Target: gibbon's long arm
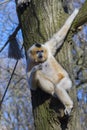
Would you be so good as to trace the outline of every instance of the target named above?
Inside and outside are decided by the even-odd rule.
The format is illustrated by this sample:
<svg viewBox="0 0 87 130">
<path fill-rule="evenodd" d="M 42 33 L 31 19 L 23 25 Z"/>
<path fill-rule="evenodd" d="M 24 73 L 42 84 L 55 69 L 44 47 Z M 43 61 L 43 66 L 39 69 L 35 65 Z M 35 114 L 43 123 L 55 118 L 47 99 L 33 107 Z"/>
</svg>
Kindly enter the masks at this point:
<svg viewBox="0 0 87 130">
<path fill-rule="evenodd" d="M 51 54 L 55 55 L 56 52 L 59 47 L 60 49 L 60 47 L 63 43 L 66 36 L 70 28 L 73 21 L 77 15 L 79 11 L 80 10 L 76 8 L 66 21 L 62 28 L 56 33 L 55 33 L 51 39 L 48 39 L 50 40 L 45 43 L 45 44 L 47 47 L 47 49 L 48 47 L 51 52 Z"/>
</svg>

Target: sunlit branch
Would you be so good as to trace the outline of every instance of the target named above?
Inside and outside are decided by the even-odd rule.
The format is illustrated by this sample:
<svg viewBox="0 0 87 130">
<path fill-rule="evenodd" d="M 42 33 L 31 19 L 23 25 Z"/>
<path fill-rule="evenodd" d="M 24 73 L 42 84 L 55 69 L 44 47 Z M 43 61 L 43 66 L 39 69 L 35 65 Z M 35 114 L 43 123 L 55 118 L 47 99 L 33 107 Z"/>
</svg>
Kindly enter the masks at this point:
<svg viewBox="0 0 87 130">
<path fill-rule="evenodd" d="M 0 2 L 0 5 L 7 3 L 13 0 L 6 0 L 2 2 Z"/>
</svg>

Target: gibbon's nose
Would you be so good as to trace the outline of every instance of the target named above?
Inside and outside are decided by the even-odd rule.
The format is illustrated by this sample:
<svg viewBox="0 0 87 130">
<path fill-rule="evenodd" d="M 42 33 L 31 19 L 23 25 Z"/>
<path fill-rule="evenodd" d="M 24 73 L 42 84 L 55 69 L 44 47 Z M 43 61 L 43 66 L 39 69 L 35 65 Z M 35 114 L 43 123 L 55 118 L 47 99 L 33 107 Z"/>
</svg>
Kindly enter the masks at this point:
<svg viewBox="0 0 87 130">
<path fill-rule="evenodd" d="M 41 59 L 43 57 L 42 54 L 38 54 L 40 55 L 37 57 Z"/>
</svg>

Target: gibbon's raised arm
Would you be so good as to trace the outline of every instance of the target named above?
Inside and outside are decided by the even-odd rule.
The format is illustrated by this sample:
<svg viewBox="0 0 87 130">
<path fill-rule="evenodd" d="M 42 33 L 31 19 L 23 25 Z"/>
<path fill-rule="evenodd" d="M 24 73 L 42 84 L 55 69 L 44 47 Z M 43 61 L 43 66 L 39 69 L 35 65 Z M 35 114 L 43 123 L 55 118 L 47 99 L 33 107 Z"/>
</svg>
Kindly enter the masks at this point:
<svg viewBox="0 0 87 130">
<path fill-rule="evenodd" d="M 56 33 L 55 33 L 51 39 L 48 39 L 50 40 L 45 43 L 45 44 L 47 47 L 47 49 L 48 47 L 51 52 L 51 54 L 55 55 L 56 52 L 59 47 L 60 49 L 60 47 L 63 43 L 66 36 L 70 28 L 73 21 L 77 15 L 79 11 L 80 10 L 76 8 L 66 21 L 62 28 Z"/>
</svg>

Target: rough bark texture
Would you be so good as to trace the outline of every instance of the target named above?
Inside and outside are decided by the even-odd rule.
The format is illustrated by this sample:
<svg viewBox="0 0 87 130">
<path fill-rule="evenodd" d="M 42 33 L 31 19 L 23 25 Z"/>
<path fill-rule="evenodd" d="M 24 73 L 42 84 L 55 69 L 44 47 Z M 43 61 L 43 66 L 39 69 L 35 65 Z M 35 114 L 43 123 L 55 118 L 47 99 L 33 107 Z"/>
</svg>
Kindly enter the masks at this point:
<svg viewBox="0 0 87 130">
<path fill-rule="evenodd" d="M 22 26 L 23 35 L 24 39 L 24 44 L 26 49 L 28 49 L 30 45 L 36 42 L 43 43 L 49 39 L 53 34 L 59 30 L 59 29 L 63 24 L 67 16 L 67 15 L 64 11 L 61 2 L 61 0 L 31 0 L 31 1 L 28 6 L 24 5 L 22 8 L 18 8 L 18 13 L 20 22 Z M 70 117 L 64 115 L 63 110 L 64 112 L 64 108 L 63 106 L 57 98 L 54 98 L 38 89 L 37 91 L 33 92 L 32 93 L 32 101 L 34 117 L 35 125 L 35 130 L 82 130 L 80 125 L 79 118 L 78 107 L 77 105 L 76 90 L 73 84 L 73 87 L 71 91 L 70 90 L 70 95 L 72 98 L 74 102 L 74 108 L 72 112 Z M 60 63 L 69 73 L 71 77 L 73 82 L 74 82 L 74 77 L 73 70 L 74 64 L 72 55 L 71 50 L 73 46 L 71 38 L 72 38 L 73 32 L 74 31 L 70 31 L 66 40 L 63 46 L 60 50 L 60 51 L 56 57 Z M 77 20 L 78 21 L 74 22 L 74 28 L 76 28 L 83 23 L 78 22 L 79 17 L 82 17 L 82 15 L 79 15 Z M 83 20 L 84 22 L 86 21 L 84 20 Z"/>
<path fill-rule="evenodd" d="M 87 22 L 87 0 L 86 0 L 84 4 L 80 10 L 79 14 L 75 21 L 74 20 L 73 29 L 76 29 L 80 26 Z"/>
</svg>

